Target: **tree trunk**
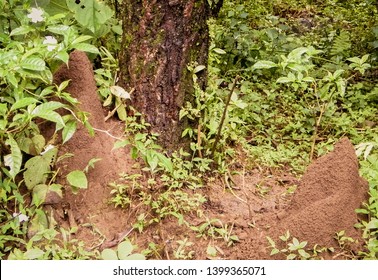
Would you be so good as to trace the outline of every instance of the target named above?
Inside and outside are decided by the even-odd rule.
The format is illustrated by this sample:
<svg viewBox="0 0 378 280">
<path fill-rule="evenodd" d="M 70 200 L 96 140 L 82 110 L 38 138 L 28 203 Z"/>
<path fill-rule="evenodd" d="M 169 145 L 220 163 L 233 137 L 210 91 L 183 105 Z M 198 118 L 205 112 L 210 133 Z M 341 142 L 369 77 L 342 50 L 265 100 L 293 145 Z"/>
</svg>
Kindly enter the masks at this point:
<svg viewBox="0 0 378 280">
<path fill-rule="evenodd" d="M 193 102 L 193 94 L 194 90 L 192 76 L 186 67 L 191 63 L 198 63 L 198 65 L 207 65 L 209 38 L 207 21 L 210 16 L 219 10 L 222 1 L 218 1 L 217 6 L 211 9 L 207 0 L 123 0 L 123 36 L 122 49 L 120 55 L 120 84 L 127 89 L 136 89 L 132 95 L 132 105 L 141 113 L 151 125 L 152 131 L 160 134 L 159 143 L 165 148 L 172 150 L 178 148 L 184 126 L 190 125 L 185 120 L 179 121 L 179 111 L 186 101 Z M 206 84 L 206 71 L 202 72 L 199 81 L 203 89 Z"/>
</svg>

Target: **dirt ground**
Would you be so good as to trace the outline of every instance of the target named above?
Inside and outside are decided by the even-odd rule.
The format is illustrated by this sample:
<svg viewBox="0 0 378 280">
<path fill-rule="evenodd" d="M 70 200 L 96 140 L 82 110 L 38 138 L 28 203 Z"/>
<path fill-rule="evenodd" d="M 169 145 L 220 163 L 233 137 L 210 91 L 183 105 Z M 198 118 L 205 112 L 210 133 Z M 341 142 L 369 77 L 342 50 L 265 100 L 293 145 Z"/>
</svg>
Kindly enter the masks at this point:
<svg viewBox="0 0 378 280">
<path fill-rule="evenodd" d="M 80 109 L 90 113 L 89 121 L 95 129 L 95 137 L 90 137 L 86 128 L 80 127 L 72 139 L 60 149 L 60 155 L 73 152 L 74 156 L 58 163 L 61 175 L 58 181 L 65 185 L 65 174 L 76 169 L 83 169 L 92 158 L 100 158 L 88 175 L 89 187 L 75 195 L 66 186 L 64 199 L 46 205 L 54 214 L 59 225 L 63 227 L 79 226 L 75 238 L 85 241 L 88 249 L 101 249 L 117 245 L 125 235 L 138 245 L 139 250 L 147 248 L 150 241 L 160 245 L 158 252 L 152 258 L 174 259 L 174 251 L 180 246 L 176 241 L 187 239 L 194 243 L 186 250 L 194 252 L 193 259 L 209 259 L 206 249 L 209 244 L 218 247 L 217 259 L 285 259 L 284 255 L 270 256 L 271 249 L 267 240 L 267 236 L 277 241 L 277 246 L 284 248 L 285 244 L 278 242 L 278 237 L 288 231 L 301 241 L 308 241 L 307 249 L 316 245 L 336 248 L 334 253 L 321 255 L 327 259 L 343 259 L 347 257 L 345 251 L 341 251 L 335 239 L 335 233 L 345 229 L 346 234 L 359 242 L 347 247 L 348 254 L 352 254 L 362 249 L 361 233 L 354 228 L 359 219 L 354 210 L 360 206 L 367 197 L 367 182 L 358 175 L 358 165 L 353 146 L 347 138 L 341 139 L 335 147 L 334 151 L 314 161 L 300 180 L 284 172 L 273 172 L 257 170 L 239 170 L 239 175 L 234 175 L 232 188 L 225 186 L 222 180 L 218 180 L 199 190 L 207 199 L 202 208 L 203 216 L 199 217 L 194 212 L 186 218 L 191 225 L 199 225 L 209 218 L 217 218 L 238 236 L 240 241 L 229 247 L 223 239 L 197 238 L 195 232 L 184 226 L 179 226 L 176 219 L 167 218 L 157 226 L 150 226 L 140 234 L 131 228 L 136 218 L 134 212 L 115 207 L 109 203 L 111 189 L 108 184 L 118 179 L 121 173 L 136 173 L 135 162 L 131 160 L 128 148 L 112 150 L 115 141 L 123 136 L 124 124 L 116 119 L 103 120 L 107 113 L 102 107 L 96 92 L 96 87 L 91 64 L 84 53 L 75 50 L 70 57 L 69 68 L 63 66 L 55 75 L 55 82 L 71 79 L 68 91 L 81 102 Z"/>
</svg>

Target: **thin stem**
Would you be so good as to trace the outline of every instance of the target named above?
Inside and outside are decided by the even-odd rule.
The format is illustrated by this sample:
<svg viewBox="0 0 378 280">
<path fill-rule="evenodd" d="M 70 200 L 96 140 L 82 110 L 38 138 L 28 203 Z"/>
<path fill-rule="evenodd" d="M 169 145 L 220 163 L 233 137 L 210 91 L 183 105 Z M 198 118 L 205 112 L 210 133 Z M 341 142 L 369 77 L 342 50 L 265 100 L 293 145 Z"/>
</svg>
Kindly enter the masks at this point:
<svg viewBox="0 0 378 280">
<path fill-rule="evenodd" d="M 232 87 L 227 99 L 223 113 L 218 130 L 218 132 L 214 143 L 212 148 L 211 157 L 212 159 L 214 156 L 214 152 L 215 154 L 216 147 L 219 141 L 220 136 L 225 118 L 227 113 L 227 111 L 231 98 L 236 86 L 236 84 L 239 78 L 239 76 L 237 75 L 234 80 L 232 86 Z"/>
</svg>

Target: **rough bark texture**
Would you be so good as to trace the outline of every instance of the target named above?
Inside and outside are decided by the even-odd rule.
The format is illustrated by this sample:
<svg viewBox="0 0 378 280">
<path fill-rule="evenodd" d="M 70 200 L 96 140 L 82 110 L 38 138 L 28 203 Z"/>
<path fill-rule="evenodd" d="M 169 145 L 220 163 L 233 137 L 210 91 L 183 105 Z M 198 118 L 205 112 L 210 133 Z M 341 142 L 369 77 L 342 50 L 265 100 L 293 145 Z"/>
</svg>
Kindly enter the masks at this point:
<svg viewBox="0 0 378 280">
<path fill-rule="evenodd" d="M 194 62 L 200 65 L 207 65 L 209 40 L 207 20 L 215 10 L 210 8 L 207 0 L 145 0 L 141 1 L 125 0 L 123 8 L 123 46 L 120 57 L 121 75 L 121 85 L 129 89 L 136 89 L 132 95 L 132 105 L 145 116 L 146 120 L 151 124 L 152 131 L 160 134 L 159 141 L 164 147 L 170 150 L 178 147 L 183 127 L 187 124 L 179 120 L 179 112 L 185 101 L 192 101 L 193 91 L 193 84 L 192 77 L 187 68 L 188 64 Z M 199 80 L 203 88 L 206 83 L 205 70 Z M 219 10 L 220 4 L 215 9 Z"/>
</svg>

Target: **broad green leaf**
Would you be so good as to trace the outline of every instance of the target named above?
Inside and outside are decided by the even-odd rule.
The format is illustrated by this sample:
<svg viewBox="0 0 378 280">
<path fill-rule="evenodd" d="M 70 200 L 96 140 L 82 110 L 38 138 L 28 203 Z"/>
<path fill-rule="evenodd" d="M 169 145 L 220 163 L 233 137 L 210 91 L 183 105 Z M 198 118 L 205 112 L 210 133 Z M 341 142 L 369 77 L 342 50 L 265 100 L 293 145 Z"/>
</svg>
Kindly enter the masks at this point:
<svg viewBox="0 0 378 280">
<path fill-rule="evenodd" d="M 15 88 L 18 88 L 18 81 L 14 74 L 10 72 L 9 71 L 6 75 L 6 78 L 10 84 L 13 84 L 11 85 Z"/>
<path fill-rule="evenodd" d="M 210 245 L 208 245 L 207 249 L 206 253 L 207 251 L 207 255 L 214 257 L 217 255 L 217 251 L 215 247 Z"/>
<path fill-rule="evenodd" d="M 26 169 L 23 175 L 26 187 L 30 190 L 39 184 L 44 184 L 46 181 L 51 170 L 51 167 L 55 162 L 58 150 L 57 148 L 52 148 L 40 156 L 36 156 L 28 160 L 25 164 Z"/>
<path fill-rule="evenodd" d="M 14 103 L 11 107 L 10 111 L 12 111 L 28 106 L 28 105 L 38 103 L 38 100 L 34 98 L 30 97 L 28 97 L 20 99 Z"/>
<path fill-rule="evenodd" d="M 87 41 L 93 38 L 92 36 L 87 35 L 84 35 L 80 36 L 73 41 L 72 43 L 73 45 L 76 44 L 81 43 L 85 41 Z"/>
<path fill-rule="evenodd" d="M 40 5 L 39 6 L 44 8 L 47 13 L 51 16 L 61 13 L 65 13 L 69 11 L 65 2 L 66 1 L 58 0 L 50 0 L 47 6 L 44 7 Z"/>
<path fill-rule="evenodd" d="M 294 82 L 293 80 L 287 77 L 279 77 L 281 78 L 277 79 L 276 83 L 287 83 Z"/>
<path fill-rule="evenodd" d="M 130 94 L 125 90 L 121 87 L 119 86 L 111 86 L 110 89 L 111 93 L 114 95 L 123 99 L 130 99 Z"/>
<path fill-rule="evenodd" d="M 27 260 L 32 260 L 37 259 L 43 256 L 44 255 L 44 251 L 40 250 L 42 249 L 36 248 L 31 248 L 33 249 L 28 249 L 24 254 L 24 258 L 29 259 Z"/>
<path fill-rule="evenodd" d="M 10 34 L 10 36 L 14 36 L 23 35 L 28 33 L 32 31 L 34 29 L 30 26 L 23 26 L 25 25 L 21 26 L 12 30 Z"/>
<path fill-rule="evenodd" d="M 43 59 L 36 57 L 27 57 L 22 61 L 20 66 L 24 69 L 28 70 L 37 71 L 41 71 L 45 70 L 46 66 L 45 62 Z"/>
<path fill-rule="evenodd" d="M 124 241 L 120 243 L 117 248 L 118 258 L 121 260 L 123 260 L 130 255 L 133 249 L 133 247 L 130 241 Z"/>
<path fill-rule="evenodd" d="M 39 207 L 45 201 L 48 190 L 48 186 L 45 184 L 37 184 L 33 189 L 32 196 L 32 200 L 35 206 Z"/>
<path fill-rule="evenodd" d="M 195 73 L 197 73 L 205 69 L 207 67 L 203 65 L 198 65 L 198 67 L 197 65 L 193 71 Z"/>
<path fill-rule="evenodd" d="M 71 186 L 82 189 L 86 189 L 88 187 L 88 183 L 87 178 L 84 172 L 79 170 L 74 170 L 67 175 L 67 179 Z"/>
<path fill-rule="evenodd" d="M 51 102 L 44 103 L 40 105 L 37 106 L 32 112 L 33 115 L 37 115 L 41 113 L 45 113 L 50 112 L 59 108 L 65 107 L 65 105 L 59 102 L 53 101 L 49 101 Z"/>
<path fill-rule="evenodd" d="M 146 161 L 147 163 L 150 167 L 152 171 L 154 171 L 158 165 L 159 161 L 158 157 L 157 156 L 158 153 L 152 150 L 148 150 L 146 154 Z"/>
<path fill-rule="evenodd" d="M 378 219 L 372 219 L 368 224 L 366 228 L 369 229 L 378 229 Z"/>
<path fill-rule="evenodd" d="M 8 105 L 5 103 L 0 103 L 0 115 L 4 116 L 5 115 L 7 114 L 8 110 Z"/>
<path fill-rule="evenodd" d="M 64 128 L 63 129 L 62 134 L 63 144 L 70 140 L 76 131 L 77 127 L 77 125 L 76 121 L 72 120 L 66 123 Z"/>
<path fill-rule="evenodd" d="M 86 52 L 97 54 L 99 54 L 99 52 L 98 48 L 93 45 L 86 43 L 80 43 L 76 44 L 72 44 L 71 47 L 71 48 L 79 50 Z"/>
<path fill-rule="evenodd" d="M 65 25 L 53 25 L 55 26 L 50 26 L 46 29 L 49 31 L 56 34 L 63 35 L 69 30 L 69 26 Z"/>
<path fill-rule="evenodd" d="M 103 260 L 118 260 L 117 253 L 113 250 L 109 249 L 105 249 L 101 252 L 101 256 Z"/>
<path fill-rule="evenodd" d="M 269 69 L 275 67 L 277 67 L 277 64 L 273 62 L 269 61 L 262 60 L 257 62 L 251 67 L 254 69 Z"/>
<path fill-rule="evenodd" d="M 171 159 L 160 153 L 156 153 L 156 155 L 160 162 L 160 166 L 164 167 L 165 169 L 171 173 L 173 172 L 173 165 Z"/>
<path fill-rule="evenodd" d="M 38 134 L 34 136 L 33 136 L 31 140 L 32 140 L 33 147 L 31 148 L 31 152 L 32 152 L 36 155 L 41 153 L 42 152 L 44 147 L 46 143 L 46 141 L 43 135 Z"/>
<path fill-rule="evenodd" d="M 36 115 L 36 116 L 50 121 L 55 123 L 59 124 L 59 125 L 64 127 L 65 125 L 65 124 L 62 118 L 59 114 L 54 111 L 49 111 L 51 112 L 40 113 Z"/>
<path fill-rule="evenodd" d="M 118 98 L 116 101 L 117 111 L 118 118 L 122 121 L 126 121 L 127 119 L 127 114 L 125 105 L 123 104 L 118 105 L 121 101 L 120 102 Z"/>
<path fill-rule="evenodd" d="M 304 53 L 308 52 L 308 48 L 304 47 L 300 47 L 296 49 L 295 49 L 289 53 L 288 58 L 289 59 L 293 59 L 298 58 L 304 54 Z"/>
<path fill-rule="evenodd" d="M 9 121 L 0 119 L 0 130 L 5 130 L 6 126 L 7 126 L 8 122 Z"/>
<path fill-rule="evenodd" d="M 25 135 L 23 135 L 17 139 L 17 141 L 21 150 L 26 153 L 32 155 L 39 155 L 42 151 L 45 145 L 45 139 L 42 135 L 38 134 L 39 135 L 36 135 L 31 138 L 29 138 Z"/>
<path fill-rule="evenodd" d="M 298 252 L 303 258 L 308 259 L 311 257 L 309 253 L 308 253 L 304 250 L 303 249 L 299 249 Z"/>
<path fill-rule="evenodd" d="M 227 54 L 225 53 L 227 52 L 222 49 L 218 48 L 214 48 L 213 51 L 218 54 Z"/>
<path fill-rule="evenodd" d="M 28 237 L 30 238 L 32 237 L 39 232 L 43 230 L 48 229 L 48 221 L 46 215 L 44 211 L 40 209 L 36 209 L 35 211 L 35 215 L 34 216 L 30 222 L 30 224 L 28 228 Z"/>
<path fill-rule="evenodd" d="M 67 5 L 70 10 L 75 13 L 75 17 L 78 22 L 83 26 L 87 28 L 94 33 L 100 29 L 113 15 L 113 10 L 103 3 L 98 1 L 92 0 L 83 0 L 79 1 L 73 0 L 66 0 Z"/>
<path fill-rule="evenodd" d="M 350 57 L 352 58 L 348 58 L 347 60 L 357 64 L 361 64 L 361 59 L 357 57 Z"/>
<path fill-rule="evenodd" d="M 368 54 L 364 55 L 361 59 L 361 64 L 365 63 L 368 59 L 370 55 Z"/>
<path fill-rule="evenodd" d="M 5 144 L 9 145 L 10 147 L 11 154 L 4 156 L 4 164 L 10 168 L 9 173 L 11 176 L 13 180 L 15 177 L 19 172 L 21 168 L 22 162 L 22 154 L 20 149 L 17 143 L 10 134 L 8 137 L 9 137 L 5 142 Z"/>
<path fill-rule="evenodd" d="M 123 141 L 119 141 L 115 142 L 115 143 L 112 150 L 119 149 L 117 148 L 122 148 L 130 144 L 130 141 L 126 140 L 121 140 Z"/>
<path fill-rule="evenodd" d="M 69 54 L 65 51 L 61 51 L 56 54 L 56 58 L 60 60 L 66 64 L 68 64 L 69 60 Z"/>
</svg>

